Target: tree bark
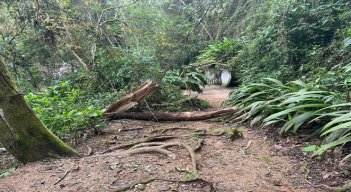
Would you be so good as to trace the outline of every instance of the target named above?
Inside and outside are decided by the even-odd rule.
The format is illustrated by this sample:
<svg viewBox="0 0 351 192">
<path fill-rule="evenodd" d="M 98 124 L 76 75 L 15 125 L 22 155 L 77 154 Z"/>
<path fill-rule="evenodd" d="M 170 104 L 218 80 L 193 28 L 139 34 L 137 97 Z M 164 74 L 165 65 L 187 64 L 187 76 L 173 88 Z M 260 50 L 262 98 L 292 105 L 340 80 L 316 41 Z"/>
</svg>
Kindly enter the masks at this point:
<svg viewBox="0 0 351 192">
<path fill-rule="evenodd" d="M 91 72 L 91 66 L 86 63 L 76 52 L 67 45 L 67 47 L 69 50 L 74 56 L 82 66 L 87 72 Z"/>
<path fill-rule="evenodd" d="M 11 79 L 2 61 L 0 61 L 0 143 L 13 155 L 20 161 L 24 163 L 30 162 L 47 158 L 54 158 L 62 156 L 73 156 L 78 154 L 75 150 L 68 146 L 46 128 L 46 126 L 40 121 L 24 99 L 23 95 L 18 91 Z"/>
<path fill-rule="evenodd" d="M 156 83 L 151 81 L 147 81 L 142 85 L 140 86 L 124 97 L 118 101 L 108 106 L 103 114 L 104 116 L 108 116 L 108 114 L 113 113 L 123 112 L 131 108 L 136 105 L 141 101 L 142 101 L 149 96 L 155 91 L 159 88 L 159 84 Z"/>
<path fill-rule="evenodd" d="M 153 113 L 149 112 L 125 112 L 113 113 L 107 114 L 107 118 L 111 120 L 116 119 L 121 119 L 125 118 L 129 119 L 146 120 L 167 121 L 196 121 L 209 119 L 233 114 L 237 111 L 231 108 L 226 108 L 228 109 L 223 109 L 215 111 L 205 112 L 182 112 L 178 113 L 156 112 Z"/>
</svg>

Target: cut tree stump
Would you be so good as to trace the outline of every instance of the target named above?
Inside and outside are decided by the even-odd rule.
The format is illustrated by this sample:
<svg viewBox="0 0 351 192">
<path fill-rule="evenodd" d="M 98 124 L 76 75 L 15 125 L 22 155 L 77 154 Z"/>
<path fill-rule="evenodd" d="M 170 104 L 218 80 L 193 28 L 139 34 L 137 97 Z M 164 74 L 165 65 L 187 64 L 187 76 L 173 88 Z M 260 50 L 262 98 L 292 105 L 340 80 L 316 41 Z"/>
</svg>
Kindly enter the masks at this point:
<svg viewBox="0 0 351 192">
<path fill-rule="evenodd" d="M 151 81 L 146 81 L 144 84 L 135 89 L 130 93 L 124 97 L 120 100 L 108 106 L 103 114 L 103 116 L 108 116 L 112 113 L 116 113 L 123 112 L 133 107 L 139 103 L 141 101 L 142 101 L 149 96 L 155 91 L 159 88 L 159 84 L 156 83 Z"/>
<path fill-rule="evenodd" d="M 225 108 L 227 109 L 222 109 L 214 111 L 204 112 L 181 112 L 177 113 L 157 112 L 119 112 L 106 114 L 105 117 L 106 117 L 111 120 L 118 119 L 122 119 L 124 118 L 129 119 L 144 120 L 165 121 L 196 121 L 209 119 L 233 114 L 237 111 L 231 108 Z"/>
</svg>

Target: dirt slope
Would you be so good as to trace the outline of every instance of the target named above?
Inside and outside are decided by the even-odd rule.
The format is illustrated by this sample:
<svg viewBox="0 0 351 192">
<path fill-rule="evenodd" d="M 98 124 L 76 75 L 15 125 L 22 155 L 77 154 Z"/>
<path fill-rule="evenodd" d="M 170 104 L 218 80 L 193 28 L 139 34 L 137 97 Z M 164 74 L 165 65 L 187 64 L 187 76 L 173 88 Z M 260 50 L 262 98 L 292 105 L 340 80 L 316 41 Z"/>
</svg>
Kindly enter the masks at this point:
<svg viewBox="0 0 351 192">
<path fill-rule="evenodd" d="M 296 170 L 295 161 L 287 157 L 279 155 L 273 149 L 269 141 L 255 130 L 244 130 L 244 138 L 232 140 L 225 134 L 218 136 L 214 135 L 235 127 L 218 122 L 212 121 L 190 122 L 150 122 L 130 120 L 119 120 L 111 122 L 108 128 L 104 130 L 104 135 L 98 136 L 88 140 L 86 144 L 92 148 L 94 153 L 92 156 L 74 159 L 50 160 L 28 164 L 20 168 L 11 176 L 0 179 L 0 192 L 17 191 L 70 191 L 74 192 L 99 191 L 114 191 L 125 184 L 142 179 L 156 176 L 165 179 L 176 180 L 184 180 L 194 178 L 195 174 L 192 168 L 189 155 L 184 148 L 174 147 L 169 150 L 176 154 L 175 159 L 157 153 L 145 154 L 139 154 L 131 156 L 122 155 L 122 149 L 101 155 L 101 152 L 112 146 L 124 144 L 140 140 L 148 136 L 163 135 L 170 135 L 178 137 L 166 142 L 173 142 L 178 141 L 189 146 L 194 149 L 203 140 L 202 148 L 196 154 L 198 174 L 212 184 L 216 190 L 225 192 L 254 191 L 266 192 L 277 191 L 307 191 L 304 184 L 304 176 L 300 170 Z M 210 186 L 206 183 L 200 181 L 184 183 L 161 181 L 155 181 L 150 183 L 137 185 L 126 191 L 136 191 L 161 192 L 172 191 L 195 192 L 205 192 L 210 191 Z M 199 96 L 206 99 L 216 108 L 220 107 L 221 102 L 227 97 L 229 90 L 218 87 L 210 87 Z M 86 145 L 79 148 L 82 153 L 87 151 Z M 164 128 L 182 128 L 168 131 Z M 213 134 L 203 136 L 199 133 Z"/>
</svg>

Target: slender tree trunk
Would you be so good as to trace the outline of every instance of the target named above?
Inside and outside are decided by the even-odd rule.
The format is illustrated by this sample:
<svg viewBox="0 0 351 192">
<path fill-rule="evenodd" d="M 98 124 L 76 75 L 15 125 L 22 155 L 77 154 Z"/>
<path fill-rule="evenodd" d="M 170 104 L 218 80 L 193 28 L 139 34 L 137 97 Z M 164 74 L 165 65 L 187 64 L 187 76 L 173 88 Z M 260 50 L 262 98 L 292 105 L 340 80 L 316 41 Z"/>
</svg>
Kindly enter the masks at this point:
<svg viewBox="0 0 351 192">
<path fill-rule="evenodd" d="M 69 156 L 78 155 L 76 151 L 68 146 L 52 133 L 46 127 L 37 117 L 30 107 L 25 101 L 23 96 L 17 89 L 10 77 L 2 61 L 0 61 L 0 142 L 7 150 L 19 160 L 24 163 L 51 157 Z"/>
</svg>

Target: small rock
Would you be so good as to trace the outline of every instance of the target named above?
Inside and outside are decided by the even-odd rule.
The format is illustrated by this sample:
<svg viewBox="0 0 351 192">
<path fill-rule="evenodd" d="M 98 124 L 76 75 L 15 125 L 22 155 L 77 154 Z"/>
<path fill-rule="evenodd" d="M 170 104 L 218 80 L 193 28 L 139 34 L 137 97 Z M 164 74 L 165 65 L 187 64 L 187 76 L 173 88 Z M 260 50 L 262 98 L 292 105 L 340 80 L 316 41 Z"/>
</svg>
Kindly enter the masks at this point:
<svg viewBox="0 0 351 192">
<path fill-rule="evenodd" d="M 139 184 L 135 185 L 135 188 L 140 191 L 144 191 L 145 189 L 145 185 L 143 184 Z"/>
<path fill-rule="evenodd" d="M 2 154 L 6 152 L 8 151 L 4 148 L 0 148 L 0 154 Z"/>
<path fill-rule="evenodd" d="M 165 187 L 164 187 L 158 190 L 157 192 L 162 192 L 171 191 L 171 187 L 167 186 Z"/>
<path fill-rule="evenodd" d="M 280 179 L 277 179 L 273 180 L 273 185 L 276 186 L 282 186 L 283 185 L 281 180 Z"/>
<path fill-rule="evenodd" d="M 212 145 L 217 149 L 222 149 L 226 146 L 222 143 L 224 142 L 218 141 Z"/>
<path fill-rule="evenodd" d="M 60 189 L 62 189 L 67 185 L 63 184 L 61 184 L 59 185 Z"/>
<path fill-rule="evenodd" d="M 324 174 L 322 178 L 324 179 L 322 180 L 325 180 L 333 175 L 331 173 L 327 173 L 325 174 Z"/>
</svg>

